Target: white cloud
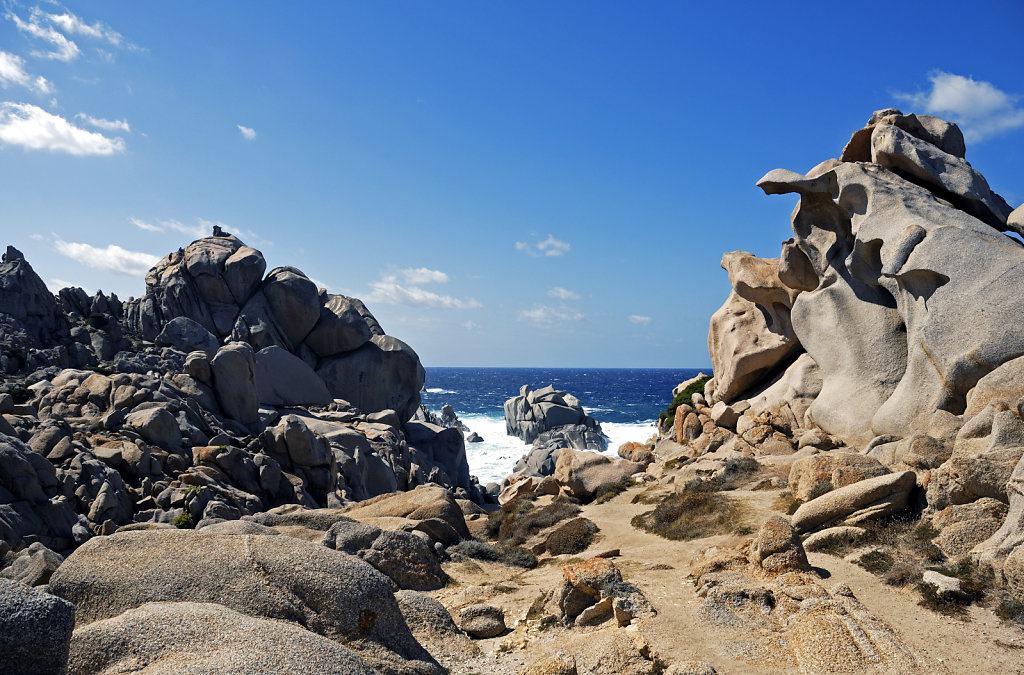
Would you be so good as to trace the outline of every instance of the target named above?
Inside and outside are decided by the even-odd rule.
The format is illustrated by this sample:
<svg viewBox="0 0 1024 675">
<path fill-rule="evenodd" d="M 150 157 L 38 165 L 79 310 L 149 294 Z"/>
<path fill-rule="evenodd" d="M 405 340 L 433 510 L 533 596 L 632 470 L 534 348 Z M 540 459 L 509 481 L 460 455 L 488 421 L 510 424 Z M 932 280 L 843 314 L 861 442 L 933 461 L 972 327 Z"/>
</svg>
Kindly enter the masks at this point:
<svg viewBox="0 0 1024 675">
<path fill-rule="evenodd" d="M 630 322 L 635 324 L 642 325 L 648 325 L 652 322 L 652 318 L 650 316 L 636 315 L 631 315 L 628 317 Z"/>
<path fill-rule="evenodd" d="M 51 92 L 52 88 L 49 82 L 41 76 L 34 78 L 24 69 L 24 60 L 19 56 L 0 50 L 0 85 L 6 87 L 11 84 L 25 87 L 42 94 L 47 94 Z"/>
<path fill-rule="evenodd" d="M 555 257 L 560 256 L 568 252 L 571 248 L 569 243 L 557 239 L 552 235 L 549 234 L 547 238 L 541 241 L 533 243 L 521 242 L 516 242 L 514 247 L 518 250 L 535 257 Z"/>
<path fill-rule="evenodd" d="M 84 290 L 88 295 L 92 295 L 92 291 L 88 288 L 79 285 L 69 281 L 54 277 L 49 279 L 46 283 L 47 287 L 52 293 L 57 294 L 61 289 L 65 288 L 78 286 Z"/>
<path fill-rule="evenodd" d="M 105 40 L 114 46 L 121 46 L 123 38 L 121 34 L 100 22 L 89 24 L 73 14 L 66 11 L 62 14 L 39 14 L 33 13 L 33 21 L 37 16 L 41 16 L 57 26 L 66 33 L 83 35 L 92 38 Z"/>
<path fill-rule="evenodd" d="M 51 43 L 53 51 L 47 52 L 33 52 L 33 56 L 69 62 L 75 59 L 80 55 L 81 51 L 75 42 L 71 41 L 51 25 L 43 25 L 42 21 L 47 15 L 35 9 L 27 22 L 12 12 L 8 13 L 8 17 L 13 21 L 19 30 L 47 42 Z"/>
<path fill-rule="evenodd" d="M 50 113 L 35 105 L 9 102 L 2 102 L 0 106 L 0 142 L 35 150 L 47 150 L 55 152 L 65 152 L 76 156 L 93 155 L 107 156 L 125 151 L 125 144 L 122 138 L 109 138 L 97 132 L 88 131 L 75 126 L 62 117 Z"/>
<path fill-rule="evenodd" d="M 460 323 L 461 327 L 468 331 L 473 331 L 481 326 L 473 321 L 466 321 L 461 324 Z"/>
<path fill-rule="evenodd" d="M 166 220 L 155 223 L 146 222 L 132 216 L 129 221 L 137 227 L 143 230 L 153 232 L 165 232 L 170 231 L 182 233 L 197 239 L 206 237 L 211 235 L 214 225 L 225 227 L 224 223 L 208 221 L 203 219 L 199 219 L 197 224 L 193 225 L 188 225 L 176 220 Z"/>
<path fill-rule="evenodd" d="M 560 307 L 553 307 L 541 304 L 539 304 L 528 310 L 521 310 L 518 314 L 519 321 L 526 321 L 540 325 L 550 325 L 563 322 L 578 321 L 583 319 L 584 315 L 578 311 L 564 306 Z"/>
<path fill-rule="evenodd" d="M 579 300 L 581 296 L 577 293 L 559 286 L 557 287 L 550 288 L 547 293 L 548 296 L 562 300 Z"/>
<path fill-rule="evenodd" d="M 447 295 L 441 295 L 414 285 L 404 286 L 399 283 L 396 275 L 385 275 L 381 280 L 370 283 L 371 292 L 367 298 L 372 302 L 377 302 L 421 308 L 434 309 L 475 309 L 482 306 L 478 301 L 472 298 L 462 299 Z"/>
<path fill-rule="evenodd" d="M 419 268 L 410 268 L 401 270 L 400 273 L 407 284 L 420 285 L 434 283 L 441 284 L 449 282 L 449 276 L 444 272 L 423 267 Z"/>
<path fill-rule="evenodd" d="M 159 257 L 142 252 L 129 251 L 116 245 L 109 245 L 103 249 L 88 244 L 75 242 L 66 242 L 58 237 L 55 241 L 55 249 L 62 255 L 94 268 L 131 276 L 141 276 L 148 272 L 158 261 Z"/>
<path fill-rule="evenodd" d="M 83 113 L 77 113 L 75 117 L 90 126 L 108 131 L 122 131 L 129 134 L 131 130 L 129 123 L 125 120 L 109 120 L 101 118 L 96 118 Z"/>
<path fill-rule="evenodd" d="M 992 83 L 941 71 L 935 71 L 928 76 L 932 86 L 930 92 L 906 93 L 897 93 L 896 98 L 906 102 L 927 113 L 948 118 L 957 123 L 961 128 L 967 141 L 980 141 L 1024 126 L 1024 108 L 1017 107 L 1022 95 L 1011 95 L 995 87 Z"/>
<path fill-rule="evenodd" d="M 241 125 L 236 125 L 238 129 L 246 140 L 253 140 L 257 135 L 256 131 L 252 128 Z"/>
</svg>

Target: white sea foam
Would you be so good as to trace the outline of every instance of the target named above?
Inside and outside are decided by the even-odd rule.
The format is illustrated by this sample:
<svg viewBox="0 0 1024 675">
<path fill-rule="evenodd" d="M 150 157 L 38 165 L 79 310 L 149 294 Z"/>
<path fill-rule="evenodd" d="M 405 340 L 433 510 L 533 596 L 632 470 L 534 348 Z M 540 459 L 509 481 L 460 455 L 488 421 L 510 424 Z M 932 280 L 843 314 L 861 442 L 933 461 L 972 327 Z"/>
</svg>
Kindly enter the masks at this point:
<svg viewBox="0 0 1024 675">
<path fill-rule="evenodd" d="M 440 388 L 426 388 L 425 391 L 431 394 L 440 394 L 453 395 L 457 393 L 456 391 Z"/>
<path fill-rule="evenodd" d="M 476 475 L 482 484 L 493 482 L 499 483 L 511 473 L 517 461 L 530 450 L 530 446 L 514 436 L 506 435 L 505 418 L 478 414 L 459 415 L 460 419 L 472 430 L 483 438 L 483 443 L 466 443 L 467 457 L 471 474 Z M 618 447 L 627 441 L 644 442 L 655 433 L 655 421 L 632 423 L 601 423 L 602 429 L 609 439 L 608 448 L 603 454 L 616 458 Z"/>
</svg>

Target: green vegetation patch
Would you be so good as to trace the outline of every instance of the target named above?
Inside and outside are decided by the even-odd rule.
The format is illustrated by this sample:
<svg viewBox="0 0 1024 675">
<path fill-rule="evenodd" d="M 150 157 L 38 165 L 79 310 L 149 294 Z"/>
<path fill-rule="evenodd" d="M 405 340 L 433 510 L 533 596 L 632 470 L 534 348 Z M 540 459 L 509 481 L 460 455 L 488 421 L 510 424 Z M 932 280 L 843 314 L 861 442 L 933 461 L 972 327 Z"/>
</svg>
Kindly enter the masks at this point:
<svg viewBox="0 0 1024 675">
<path fill-rule="evenodd" d="M 546 543 L 547 549 L 552 555 L 573 554 L 581 553 L 592 544 L 599 529 L 593 522 L 581 517 L 572 519 L 558 527 L 549 537 Z"/>
<path fill-rule="evenodd" d="M 705 376 L 698 379 L 689 385 L 676 395 L 666 410 L 659 415 L 659 424 L 669 419 L 674 420 L 677 407 L 682 404 L 690 404 L 694 393 L 703 393 L 705 385 L 711 378 L 711 376 Z"/>
</svg>

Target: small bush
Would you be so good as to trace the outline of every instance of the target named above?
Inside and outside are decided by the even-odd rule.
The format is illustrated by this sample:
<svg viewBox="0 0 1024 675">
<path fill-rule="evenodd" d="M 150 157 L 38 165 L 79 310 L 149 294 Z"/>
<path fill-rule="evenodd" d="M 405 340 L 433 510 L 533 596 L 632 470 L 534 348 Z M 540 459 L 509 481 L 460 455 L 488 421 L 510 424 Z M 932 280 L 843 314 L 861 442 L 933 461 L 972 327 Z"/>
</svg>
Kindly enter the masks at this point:
<svg viewBox="0 0 1024 675">
<path fill-rule="evenodd" d="M 664 412 L 660 413 L 659 418 L 659 424 L 663 423 L 668 419 L 674 420 L 677 407 L 682 404 L 690 404 L 694 393 L 703 393 L 705 384 L 712 378 L 709 376 L 704 376 L 689 385 L 672 399 L 671 403 Z"/>
<path fill-rule="evenodd" d="M 882 574 L 888 572 L 893 569 L 894 564 L 894 560 L 890 554 L 880 549 L 875 549 L 862 556 L 855 561 L 857 565 L 874 574 Z"/>
<path fill-rule="evenodd" d="M 109 324 L 108 317 L 102 313 L 95 312 L 90 314 L 86 320 L 86 322 L 89 326 L 99 330 L 103 330 L 107 328 Z"/>
<path fill-rule="evenodd" d="M 501 554 L 500 561 L 506 565 L 532 569 L 538 566 L 538 559 L 530 552 L 524 548 L 516 546 L 509 549 Z"/>
<path fill-rule="evenodd" d="M 505 505 L 500 510 L 489 514 L 486 530 L 489 536 L 497 539 L 500 547 L 512 547 L 521 545 L 538 532 L 580 513 L 580 507 L 566 498 L 556 497 L 555 501 L 546 506 L 538 507 L 532 501 L 517 499 Z"/>
<path fill-rule="evenodd" d="M 1024 603 L 1008 598 L 1003 598 L 994 609 L 995 614 L 1000 618 L 1006 621 L 1010 621 L 1024 624 Z"/>
<path fill-rule="evenodd" d="M 603 485 L 598 488 L 593 501 L 594 504 L 602 504 L 612 499 L 628 489 L 633 483 L 631 477 L 627 476 L 616 482 Z"/>
<path fill-rule="evenodd" d="M 816 483 L 809 492 L 807 501 L 810 501 L 830 492 L 833 491 L 834 488 L 831 482 L 827 480 L 823 480 Z"/>
<path fill-rule="evenodd" d="M 595 524 L 586 518 L 575 518 L 563 524 L 550 535 L 546 543 L 548 552 L 553 555 L 572 554 L 580 553 L 587 549 L 593 542 L 596 534 L 599 530 Z"/>
<path fill-rule="evenodd" d="M 35 392 L 23 386 L 19 386 L 8 390 L 7 393 L 11 395 L 15 404 L 23 404 L 34 398 Z"/>
<path fill-rule="evenodd" d="M 653 510 L 639 514 L 631 520 L 631 524 L 635 527 L 672 540 L 687 540 L 732 532 L 739 524 L 740 510 L 733 500 L 702 485 L 668 496 Z"/>
<path fill-rule="evenodd" d="M 475 540 L 465 540 L 447 549 L 450 554 L 456 553 L 474 559 L 489 561 L 498 561 L 501 557 L 501 552 L 496 548 L 489 544 Z"/>
<path fill-rule="evenodd" d="M 174 526 L 179 529 L 190 529 L 194 528 L 193 518 L 190 513 L 185 512 L 175 517 L 173 521 Z"/>
</svg>

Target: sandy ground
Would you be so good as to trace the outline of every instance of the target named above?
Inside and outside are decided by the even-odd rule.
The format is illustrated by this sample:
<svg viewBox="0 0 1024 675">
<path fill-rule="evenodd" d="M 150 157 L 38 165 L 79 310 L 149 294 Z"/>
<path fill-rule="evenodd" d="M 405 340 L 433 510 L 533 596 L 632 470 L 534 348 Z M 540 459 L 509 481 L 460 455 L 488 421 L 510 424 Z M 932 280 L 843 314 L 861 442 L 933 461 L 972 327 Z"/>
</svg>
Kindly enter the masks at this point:
<svg viewBox="0 0 1024 675">
<path fill-rule="evenodd" d="M 657 616 L 627 630 L 639 630 L 661 658 L 669 664 L 679 661 L 702 661 L 713 665 L 719 673 L 778 673 L 780 667 L 744 660 L 730 645 L 736 634 L 725 635 L 722 629 L 696 621 L 695 614 L 702 601 L 688 576 L 694 556 L 711 545 L 736 545 L 743 537 L 719 536 L 685 542 L 670 541 L 631 527 L 630 518 L 652 506 L 629 503 L 642 488 L 636 487 L 603 504 L 585 506 L 581 515 L 597 524 L 601 532 L 598 540 L 585 552 L 571 559 L 585 558 L 610 549 L 619 549 L 621 554 L 613 559 L 626 580 L 640 587 L 658 611 Z M 966 621 L 944 616 L 918 605 L 914 591 L 886 586 L 879 578 L 853 564 L 825 554 L 809 554 L 809 561 L 827 575 L 824 586 L 846 583 L 864 605 L 893 628 L 906 645 L 916 652 L 931 673 L 1024 673 L 1024 630 L 1001 621 L 989 610 L 972 606 Z M 456 582 L 434 594 L 458 619 L 458 608 L 477 601 L 504 607 L 509 633 L 477 643 L 483 651 L 481 658 L 451 666 L 452 673 L 518 673 L 523 666 L 557 650 L 569 636 L 601 628 L 550 628 L 542 632 L 526 627 L 526 612 L 538 595 L 556 589 L 561 581 L 561 565 L 570 555 L 553 559 L 544 555 L 535 570 L 521 570 L 494 563 L 447 563 L 444 567 Z M 771 507 L 780 491 L 734 491 L 727 493 L 745 504 L 744 522 L 755 528 L 776 512 Z"/>
</svg>

